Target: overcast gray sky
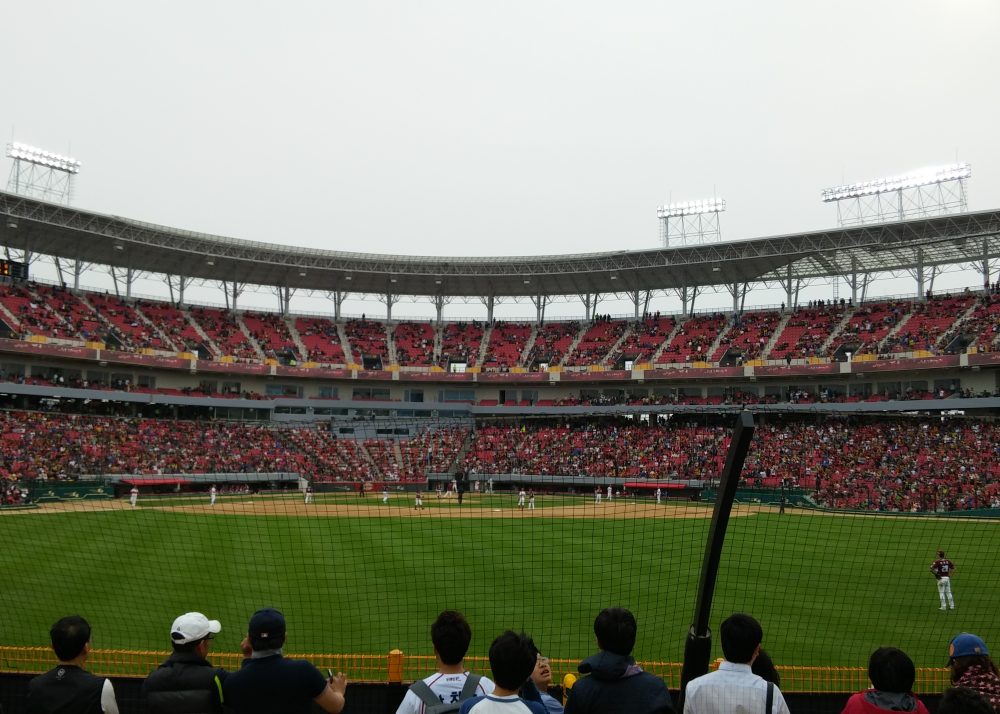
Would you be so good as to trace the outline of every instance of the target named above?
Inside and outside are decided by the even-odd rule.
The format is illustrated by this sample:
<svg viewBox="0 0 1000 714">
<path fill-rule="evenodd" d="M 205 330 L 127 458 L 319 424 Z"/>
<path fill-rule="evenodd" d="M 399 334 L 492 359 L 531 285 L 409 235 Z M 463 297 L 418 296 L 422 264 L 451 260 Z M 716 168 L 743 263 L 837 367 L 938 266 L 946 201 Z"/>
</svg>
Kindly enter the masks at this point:
<svg viewBox="0 0 1000 714">
<path fill-rule="evenodd" d="M 1000 207 L 1000 2 L 989 0 L 682 2 L 308 2 L 186 1 L 156 4 L 130 1 L 42 2 L 7 3 L 0 57 L 6 72 L 0 120 L 8 138 L 72 155 L 83 162 L 74 203 L 83 208 L 233 237 L 342 250 L 441 255 L 531 254 L 649 248 L 658 245 L 657 205 L 718 194 L 729 201 L 723 220 L 724 238 L 747 238 L 834 225 L 835 210 L 819 201 L 821 188 L 959 160 L 971 162 L 970 209 Z"/>
</svg>

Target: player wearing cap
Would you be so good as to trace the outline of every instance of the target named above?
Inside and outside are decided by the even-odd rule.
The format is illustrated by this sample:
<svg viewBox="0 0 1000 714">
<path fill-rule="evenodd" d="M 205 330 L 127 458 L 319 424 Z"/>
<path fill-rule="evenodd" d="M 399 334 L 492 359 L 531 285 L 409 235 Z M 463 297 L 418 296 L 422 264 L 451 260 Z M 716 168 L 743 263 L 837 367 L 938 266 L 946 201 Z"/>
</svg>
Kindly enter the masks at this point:
<svg viewBox="0 0 1000 714">
<path fill-rule="evenodd" d="M 949 645 L 949 664 L 953 686 L 973 689 L 985 697 L 996 711 L 1000 713 L 1000 673 L 990 657 L 988 648 L 980 637 L 969 633 L 961 633 L 952 639 Z"/>
<path fill-rule="evenodd" d="M 226 671 L 212 666 L 206 658 L 213 636 L 221 631 L 221 623 L 198 612 L 188 612 L 174 619 L 170 634 L 173 652 L 158 668 L 149 674 L 142 686 L 142 693 L 146 700 L 149 714 L 217 714 L 222 711 L 223 683 L 227 675 Z"/>
<path fill-rule="evenodd" d="M 953 609 L 955 608 L 954 600 L 951 587 L 950 576 L 955 570 L 954 563 L 946 558 L 943 550 L 937 552 L 937 559 L 931 564 L 930 571 L 936 576 L 940 602 L 940 610 Z"/>
<path fill-rule="evenodd" d="M 139 489 L 134 485 L 130 490 L 129 495 L 129 501 L 132 508 L 136 508 L 139 493 Z"/>
<path fill-rule="evenodd" d="M 215 485 L 212 485 L 209 492 L 210 500 L 210 506 L 214 506 L 216 502 L 217 498 L 217 489 Z"/>
<path fill-rule="evenodd" d="M 62 618 L 50 628 L 51 645 L 60 663 L 55 668 L 29 681 L 27 711 L 31 714 L 119 714 L 113 686 L 110 680 L 86 672 L 83 667 L 90 653 L 91 628 L 88 621 L 77 615 Z"/>
<path fill-rule="evenodd" d="M 329 714 L 339 714 L 345 706 L 346 678 L 340 673 L 324 678 L 317 668 L 305 660 L 285 659 L 281 651 L 286 639 L 286 622 L 282 613 L 270 607 L 256 612 L 250 619 L 247 636 L 240 645 L 246 658 L 240 670 L 229 675 L 224 682 L 223 691 L 226 705 L 237 714 L 309 714 L 313 701 Z"/>
</svg>

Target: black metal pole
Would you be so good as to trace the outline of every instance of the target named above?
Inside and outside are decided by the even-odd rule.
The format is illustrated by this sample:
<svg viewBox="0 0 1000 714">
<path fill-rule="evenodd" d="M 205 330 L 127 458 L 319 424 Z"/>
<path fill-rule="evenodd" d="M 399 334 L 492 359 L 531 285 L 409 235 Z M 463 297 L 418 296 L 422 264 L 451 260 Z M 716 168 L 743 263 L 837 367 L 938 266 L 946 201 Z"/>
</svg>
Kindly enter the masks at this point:
<svg viewBox="0 0 1000 714">
<path fill-rule="evenodd" d="M 737 420 L 720 483 L 708 536 L 693 620 L 685 646 L 685 653 L 681 676 L 681 686 L 678 712 L 683 712 L 685 688 L 689 681 L 708 672 L 711 650 L 711 634 L 708 626 L 717 575 L 727 528 L 740 476 L 751 443 L 755 428 L 752 414 L 742 411 Z"/>
</svg>

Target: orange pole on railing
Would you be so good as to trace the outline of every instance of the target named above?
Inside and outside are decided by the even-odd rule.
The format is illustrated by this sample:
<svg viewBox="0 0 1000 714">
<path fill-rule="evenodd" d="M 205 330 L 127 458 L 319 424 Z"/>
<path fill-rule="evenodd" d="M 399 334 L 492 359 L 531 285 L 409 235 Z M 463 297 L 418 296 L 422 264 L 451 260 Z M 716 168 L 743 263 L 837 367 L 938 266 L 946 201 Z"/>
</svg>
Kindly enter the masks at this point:
<svg viewBox="0 0 1000 714">
<path fill-rule="evenodd" d="M 403 652 L 399 649 L 393 649 L 389 651 L 388 664 L 388 681 L 392 683 L 401 683 L 403 676 Z"/>
</svg>

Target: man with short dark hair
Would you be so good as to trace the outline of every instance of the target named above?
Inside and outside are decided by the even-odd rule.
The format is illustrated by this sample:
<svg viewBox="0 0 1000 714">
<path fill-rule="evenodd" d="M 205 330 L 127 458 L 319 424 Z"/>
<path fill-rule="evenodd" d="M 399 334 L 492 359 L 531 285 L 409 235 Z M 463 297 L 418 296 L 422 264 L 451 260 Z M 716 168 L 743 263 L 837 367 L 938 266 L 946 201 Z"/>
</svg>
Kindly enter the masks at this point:
<svg viewBox="0 0 1000 714">
<path fill-rule="evenodd" d="M 221 631 L 221 623 L 198 612 L 190 612 L 177 617 L 172 625 L 170 634 L 173 652 L 158 668 L 149 674 L 141 688 L 150 714 L 219 714 L 222 710 L 223 698 L 223 682 L 228 674 L 222 669 L 213 667 L 206 659 L 212 637 Z"/>
<path fill-rule="evenodd" d="M 637 633 L 637 623 L 632 613 L 624 608 L 615 607 L 602 610 L 594 621 L 594 630 L 600 652 L 582 661 L 578 667 L 579 672 L 590 676 L 579 679 L 570 691 L 565 710 L 566 714 L 661 714 L 673 711 L 669 693 L 662 679 L 643 671 L 631 656 Z"/>
<path fill-rule="evenodd" d="M 519 634 L 508 630 L 496 638 L 491 645 L 489 652 L 490 667 L 496 686 L 491 694 L 466 700 L 461 707 L 458 714 L 546 714 L 545 706 L 539 701 L 529 701 L 520 697 L 518 691 L 529 680 L 537 659 L 537 651 L 531 638 L 523 633 Z"/>
<path fill-rule="evenodd" d="M 464 665 L 464 658 L 471 642 L 472 634 L 471 628 L 463 614 L 453 609 L 441 612 L 431 627 L 431 637 L 437 664 L 437 672 L 413 684 L 404 696 L 395 714 L 423 714 L 427 705 L 457 704 L 475 696 L 484 696 L 493 692 L 495 684 L 488 678 L 469 672 Z M 438 704 L 430 704 L 435 698 Z"/>
<path fill-rule="evenodd" d="M 32 679 L 29 684 L 28 714 L 119 714 L 112 683 L 108 680 L 86 672 L 83 667 L 90 653 L 91 628 L 88 622 L 78 615 L 63 617 L 50 628 L 51 644 L 60 664 L 48 672 Z"/>
<path fill-rule="evenodd" d="M 749 714 L 790 714 L 779 688 L 752 672 L 751 665 L 759 654 L 763 636 L 762 627 L 753 617 L 740 613 L 732 615 L 723 622 L 720 628 L 720 638 L 725 660 L 720 665 L 718 670 L 694 679 L 687 684 L 684 708 L 685 714 L 728 714 L 737 710 Z"/>
<path fill-rule="evenodd" d="M 340 673 L 324 678 L 317 668 L 307 661 L 285 659 L 281 650 L 286 640 L 286 622 L 282 613 L 272 607 L 256 611 L 250 619 L 247 636 L 240 645 L 246 657 L 241 669 L 228 675 L 224 682 L 223 691 L 225 703 L 237 714 L 309 714 L 313 701 L 329 714 L 339 714 L 345 706 L 346 678 Z"/>
</svg>

